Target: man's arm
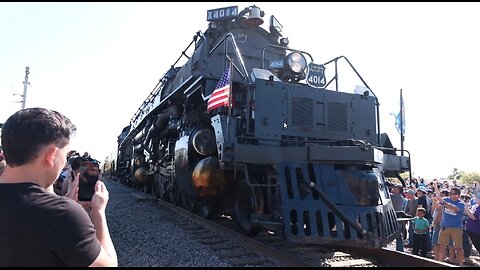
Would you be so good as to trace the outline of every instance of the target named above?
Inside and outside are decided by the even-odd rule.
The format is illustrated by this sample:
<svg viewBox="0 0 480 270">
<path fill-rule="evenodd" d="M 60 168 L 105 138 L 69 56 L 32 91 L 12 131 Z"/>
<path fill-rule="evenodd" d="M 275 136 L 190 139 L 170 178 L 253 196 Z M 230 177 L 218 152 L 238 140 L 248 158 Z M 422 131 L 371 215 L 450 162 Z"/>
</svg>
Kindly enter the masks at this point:
<svg viewBox="0 0 480 270">
<path fill-rule="evenodd" d="M 473 220 L 477 220 L 477 217 L 473 214 L 469 208 L 470 207 L 465 207 L 464 212 L 464 214 L 471 218 Z"/>
<path fill-rule="evenodd" d="M 456 212 L 460 211 L 460 208 L 459 208 L 454 205 L 449 203 L 444 200 L 441 203 L 443 204 L 445 208 L 449 209 L 451 211 L 456 213 Z"/>
<path fill-rule="evenodd" d="M 100 243 L 102 247 L 101 251 L 99 255 L 96 259 L 90 266 L 118 266 L 117 255 L 112 241 L 109 232 L 105 212 L 106 207 L 109 197 L 109 195 L 104 183 L 100 181 L 97 181 L 95 188 L 96 191 L 92 198 L 91 205 L 91 210 L 90 215 L 91 219 L 96 231 L 96 236 Z"/>
</svg>

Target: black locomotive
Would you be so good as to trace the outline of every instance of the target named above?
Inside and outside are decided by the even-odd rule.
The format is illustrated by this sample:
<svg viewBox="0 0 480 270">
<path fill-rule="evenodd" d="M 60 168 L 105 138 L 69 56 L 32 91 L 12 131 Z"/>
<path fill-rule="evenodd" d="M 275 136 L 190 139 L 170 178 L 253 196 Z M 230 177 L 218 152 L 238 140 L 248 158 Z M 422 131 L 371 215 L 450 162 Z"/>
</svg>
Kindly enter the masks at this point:
<svg viewBox="0 0 480 270">
<path fill-rule="evenodd" d="M 282 36 L 282 25 L 271 15 L 269 30 L 262 28 L 264 12 L 256 5 L 240 10 L 234 6 L 207 11 L 208 29 L 204 32 L 198 31 L 191 42 L 172 66 L 162 77 L 119 136 L 116 162 L 107 162 L 112 173 L 119 181 L 137 187 L 208 218 L 221 214 L 232 216 L 244 233 L 253 236 L 263 228 L 282 235 L 289 241 L 302 243 L 379 248 L 392 241 L 399 233 L 399 227 L 385 182 L 386 177 L 397 177 L 404 183 L 399 174 L 410 170 L 409 157 L 397 154 L 387 135 L 380 132 L 379 107 L 378 99 L 348 60 L 342 56 L 321 64 L 315 62 L 309 53 L 289 46 L 288 39 Z M 337 61 L 345 61 L 363 83 L 366 91 L 359 93 L 341 92 L 338 87 Z M 324 71 L 330 67 L 334 71 L 330 77 Z M 185 57 L 185 64 L 176 66 Z"/>
</svg>

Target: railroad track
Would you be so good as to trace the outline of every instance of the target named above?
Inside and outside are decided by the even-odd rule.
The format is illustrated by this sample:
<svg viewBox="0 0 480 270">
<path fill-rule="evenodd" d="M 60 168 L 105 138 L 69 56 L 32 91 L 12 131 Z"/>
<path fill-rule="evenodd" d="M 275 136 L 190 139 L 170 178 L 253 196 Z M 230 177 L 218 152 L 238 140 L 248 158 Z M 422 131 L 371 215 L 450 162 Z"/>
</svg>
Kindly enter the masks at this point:
<svg viewBox="0 0 480 270">
<path fill-rule="evenodd" d="M 214 250 L 219 258 L 224 259 L 234 266 L 247 266 L 268 267 L 272 266 L 291 267 L 409 267 L 452 267 L 452 265 L 427 258 L 390 250 L 384 248 L 380 249 L 340 248 L 287 242 L 277 235 L 264 231 L 254 238 L 248 237 L 238 232 L 238 228 L 233 220 L 227 216 L 218 217 L 208 220 L 187 210 L 158 199 L 149 194 L 130 188 L 137 200 L 154 202 L 164 209 L 168 210 L 171 222 L 190 235 L 194 239 Z"/>
</svg>

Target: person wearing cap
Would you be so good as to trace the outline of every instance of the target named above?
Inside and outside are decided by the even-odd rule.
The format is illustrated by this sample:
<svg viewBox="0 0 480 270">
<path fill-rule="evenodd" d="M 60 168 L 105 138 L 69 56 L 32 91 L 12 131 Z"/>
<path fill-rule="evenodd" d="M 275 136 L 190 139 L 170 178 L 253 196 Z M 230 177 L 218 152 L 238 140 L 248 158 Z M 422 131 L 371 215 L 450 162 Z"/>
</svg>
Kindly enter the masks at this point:
<svg viewBox="0 0 480 270">
<path fill-rule="evenodd" d="M 393 187 L 392 187 L 390 195 L 392 201 L 393 207 L 397 214 L 397 218 L 401 215 L 405 216 L 405 212 L 404 212 L 406 205 L 407 201 L 403 195 L 402 196 L 403 190 L 403 186 L 399 184 L 398 184 Z M 400 222 L 400 235 L 397 237 L 396 242 L 396 250 L 399 251 L 404 251 L 403 244 L 403 231 L 405 224 L 405 222 Z"/>
<path fill-rule="evenodd" d="M 403 186 L 399 184 L 397 184 L 391 189 L 391 193 L 390 193 L 393 205 L 395 211 L 405 211 L 405 208 L 407 203 L 407 199 L 402 195 L 403 191 Z"/>
<path fill-rule="evenodd" d="M 471 207 L 472 214 L 474 218 L 474 219 L 469 216 L 465 224 L 465 229 L 469 236 L 471 240 L 473 245 L 476 249 L 478 251 L 480 251 L 480 209 L 479 205 L 480 201 L 480 192 L 477 190 L 473 192 L 473 197 L 476 202 L 476 204 Z"/>
<path fill-rule="evenodd" d="M 435 260 L 438 260 L 438 248 L 439 250 L 438 238 L 440 231 L 441 226 L 440 226 L 442 214 L 442 210 L 440 202 L 442 198 L 447 197 L 449 196 L 449 192 L 447 189 L 443 189 L 439 192 L 437 187 L 435 187 L 436 191 L 436 194 L 440 196 L 438 196 L 432 197 L 433 202 L 432 207 L 433 211 L 432 215 L 433 219 L 432 225 L 433 229 L 432 236 L 432 248 Z M 449 258 L 454 257 L 454 253 L 449 253 Z M 454 251 L 454 249 L 452 245 L 450 248 L 449 246 L 449 251 Z"/>
<path fill-rule="evenodd" d="M 464 263 L 464 255 L 462 239 L 463 228 L 462 218 L 464 213 L 474 220 L 477 219 L 465 204 L 460 198 L 461 190 L 457 187 L 452 187 L 450 191 L 450 196 L 447 198 L 443 198 L 439 201 L 443 209 L 442 214 L 441 228 L 438 241 L 439 245 L 439 253 L 438 260 L 442 261 L 446 258 L 445 250 L 451 239 L 452 240 L 455 248 L 457 264 L 462 267 Z"/>
<path fill-rule="evenodd" d="M 407 205 L 405 209 L 406 214 L 413 217 L 416 216 L 416 212 L 418 207 L 418 199 L 415 195 L 416 192 L 412 189 L 408 189 L 406 193 L 407 203 Z M 413 247 L 413 243 L 414 227 L 412 222 L 410 220 L 408 228 L 408 244 L 405 246 L 411 248 Z"/>
<path fill-rule="evenodd" d="M 467 215 L 463 215 L 462 220 L 462 224 L 464 225 L 463 230 L 462 238 L 464 254 L 464 262 L 467 263 L 472 263 L 472 258 L 470 257 L 472 252 L 472 242 L 471 242 L 468 234 L 465 228 L 465 224 L 468 217 Z M 462 193 L 461 196 L 461 200 L 465 203 L 467 207 L 471 209 L 469 202 L 471 198 L 471 196 L 467 193 Z"/>
<path fill-rule="evenodd" d="M 424 218 L 431 224 L 433 220 L 432 218 L 431 211 L 431 199 L 426 195 L 427 193 L 427 188 L 423 185 L 417 189 L 418 207 L 422 207 L 426 210 Z M 431 238 L 431 234 L 429 230 L 426 236 L 426 251 L 429 252 L 432 250 Z"/>
</svg>

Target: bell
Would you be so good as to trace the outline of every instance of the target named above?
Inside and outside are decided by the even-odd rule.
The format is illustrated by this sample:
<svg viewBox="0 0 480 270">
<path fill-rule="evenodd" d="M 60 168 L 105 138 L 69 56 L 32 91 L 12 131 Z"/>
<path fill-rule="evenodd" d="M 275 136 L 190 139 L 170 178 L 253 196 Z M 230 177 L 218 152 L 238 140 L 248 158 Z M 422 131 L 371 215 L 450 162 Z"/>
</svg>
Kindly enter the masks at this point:
<svg viewBox="0 0 480 270">
<path fill-rule="evenodd" d="M 263 19 L 261 17 L 261 11 L 258 7 L 254 6 L 252 6 L 249 12 L 249 16 L 246 20 L 245 23 L 250 26 L 258 26 L 264 23 Z"/>
</svg>

